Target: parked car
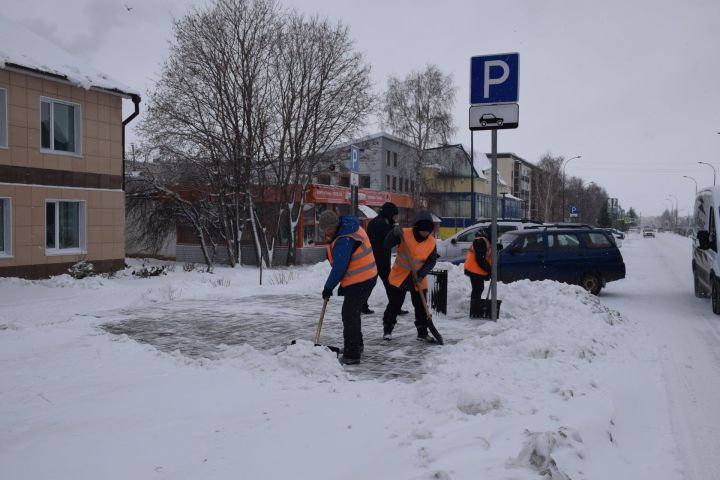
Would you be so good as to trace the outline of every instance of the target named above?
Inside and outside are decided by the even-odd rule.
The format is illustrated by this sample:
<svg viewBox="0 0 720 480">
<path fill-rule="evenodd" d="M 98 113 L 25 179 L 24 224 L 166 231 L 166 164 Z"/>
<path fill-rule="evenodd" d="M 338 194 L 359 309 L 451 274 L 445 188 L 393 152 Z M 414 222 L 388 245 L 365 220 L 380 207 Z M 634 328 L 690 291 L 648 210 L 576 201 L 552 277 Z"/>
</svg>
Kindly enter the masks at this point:
<svg viewBox="0 0 720 480">
<path fill-rule="evenodd" d="M 611 229 L 609 229 L 611 234 L 616 238 L 622 240 L 625 238 L 625 234 L 621 231 L 617 229 L 613 228 Z"/>
<path fill-rule="evenodd" d="M 607 283 L 625 278 L 626 272 L 625 265 L 621 254 L 610 234 L 599 228 L 549 228 L 544 230 L 531 229 L 505 233 L 499 240 L 502 247 L 498 256 L 498 280 L 506 283 L 522 279 L 539 280 L 552 280 L 579 285 L 596 296 Z"/>
<path fill-rule="evenodd" d="M 651 227 L 644 227 L 643 230 L 643 237 L 655 237 L 655 232 L 653 228 Z"/>
<path fill-rule="evenodd" d="M 694 282 L 694 292 L 696 297 L 710 297 L 712 310 L 716 314 L 720 314 L 720 255 L 718 255 L 718 242 L 717 235 L 720 218 L 720 187 L 710 187 L 700 191 L 696 197 L 694 214 L 695 222 L 695 234 L 693 238 L 693 250 L 692 267 Z"/>
<path fill-rule="evenodd" d="M 490 228 L 491 222 L 484 218 L 483 220 L 461 231 L 446 239 L 438 241 L 437 246 L 437 250 L 442 260 L 447 261 L 464 260 L 468 249 L 475 237 L 476 232 L 481 228 Z M 542 226 L 541 222 L 531 220 L 509 219 L 499 219 L 497 229 L 498 238 L 507 231 L 521 230 L 535 226 Z"/>
</svg>

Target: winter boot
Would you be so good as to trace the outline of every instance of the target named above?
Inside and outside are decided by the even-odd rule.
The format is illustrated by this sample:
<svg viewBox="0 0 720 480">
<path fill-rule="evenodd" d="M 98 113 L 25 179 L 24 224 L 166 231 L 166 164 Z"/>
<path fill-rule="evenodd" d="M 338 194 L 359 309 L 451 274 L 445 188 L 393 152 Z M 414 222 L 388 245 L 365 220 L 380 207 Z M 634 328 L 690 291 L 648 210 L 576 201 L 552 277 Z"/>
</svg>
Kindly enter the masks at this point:
<svg viewBox="0 0 720 480">
<path fill-rule="evenodd" d="M 343 354 L 339 359 L 339 362 L 344 365 L 356 365 L 360 363 L 360 358 L 358 357 L 348 357 Z"/>
</svg>

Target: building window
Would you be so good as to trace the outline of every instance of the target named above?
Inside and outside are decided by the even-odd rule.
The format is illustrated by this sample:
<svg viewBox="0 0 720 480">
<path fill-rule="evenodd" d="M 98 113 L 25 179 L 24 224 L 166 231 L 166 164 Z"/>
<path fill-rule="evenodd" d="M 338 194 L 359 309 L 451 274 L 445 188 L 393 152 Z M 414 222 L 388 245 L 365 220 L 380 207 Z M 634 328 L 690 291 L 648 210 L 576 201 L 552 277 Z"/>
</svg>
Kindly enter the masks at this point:
<svg viewBox="0 0 720 480">
<path fill-rule="evenodd" d="M 62 152 L 81 155 L 81 116 L 80 105 L 62 101 L 41 97 L 41 149 L 54 153 Z"/>
<path fill-rule="evenodd" d="M 391 164 L 391 153 L 388 149 L 388 151 L 386 151 L 386 166 L 388 166 L 388 168 Z"/>
<path fill-rule="evenodd" d="M 7 108 L 7 90 L 0 88 L 0 148 L 7 148 L 8 144 L 8 131 Z"/>
<path fill-rule="evenodd" d="M 393 152 L 393 165 L 396 169 L 397 167 L 397 152 Z"/>
<path fill-rule="evenodd" d="M 386 177 L 386 189 L 389 190 L 390 190 L 391 184 L 390 176 L 388 174 Z"/>
<path fill-rule="evenodd" d="M 62 254 L 85 253 L 85 201 L 46 200 L 46 254 Z"/>
<path fill-rule="evenodd" d="M 0 198 L 0 257 L 12 255 L 11 248 L 11 239 L 12 237 L 11 232 L 12 225 L 11 218 L 11 200 L 8 198 Z"/>
<path fill-rule="evenodd" d="M 392 179 L 392 190 L 395 191 L 397 190 L 397 177 L 393 176 Z"/>
<path fill-rule="evenodd" d="M 370 175 L 360 175 L 359 182 L 360 183 L 359 187 L 362 188 L 370 188 L 371 181 Z"/>
<path fill-rule="evenodd" d="M 408 178 L 406 178 L 405 181 L 405 190 L 406 192 L 410 192 L 410 182 Z"/>
</svg>

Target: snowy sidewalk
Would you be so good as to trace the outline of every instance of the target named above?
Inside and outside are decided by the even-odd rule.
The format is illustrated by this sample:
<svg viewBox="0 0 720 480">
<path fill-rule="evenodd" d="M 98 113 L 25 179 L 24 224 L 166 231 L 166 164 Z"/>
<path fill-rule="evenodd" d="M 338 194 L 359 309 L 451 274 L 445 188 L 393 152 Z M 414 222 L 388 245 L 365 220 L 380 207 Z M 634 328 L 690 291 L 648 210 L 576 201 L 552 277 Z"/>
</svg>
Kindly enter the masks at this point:
<svg viewBox="0 0 720 480">
<path fill-rule="evenodd" d="M 135 309 L 127 309 L 99 314 L 103 330 L 113 334 L 125 334 L 136 341 L 151 345 L 166 353 L 177 351 L 191 358 L 217 358 L 222 345 L 229 346 L 247 344 L 257 349 L 277 352 L 285 349 L 292 340 L 312 340 L 318 322 L 321 300 L 313 296 L 291 294 L 287 295 L 258 295 L 232 300 L 186 300 Z M 382 309 L 375 306 L 375 314 L 364 315 L 362 319 L 365 349 L 361 365 L 346 368 L 353 378 L 414 381 L 426 372 L 431 360 L 444 347 L 417 341 L 413 313 L 399 317 L 393 340 L 389 342 L 382 340 Z M 475 334 L 477 327 L 482 321 L 466 319 L 451 319 L 442 315 L 435 315 L 436 324 L 449 345 Z M 334 298 L 329 302 L 320 343 L 342 348 L 341 298 Z"/>
</svg>

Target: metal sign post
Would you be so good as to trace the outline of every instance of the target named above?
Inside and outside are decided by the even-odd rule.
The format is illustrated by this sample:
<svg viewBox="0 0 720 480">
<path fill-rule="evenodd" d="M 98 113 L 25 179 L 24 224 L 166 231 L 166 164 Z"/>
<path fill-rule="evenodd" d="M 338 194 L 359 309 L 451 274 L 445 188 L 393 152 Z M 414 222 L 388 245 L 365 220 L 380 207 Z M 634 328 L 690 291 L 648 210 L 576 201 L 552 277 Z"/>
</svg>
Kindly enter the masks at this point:
<svg viewBox="0 0 720 480">
<path fill-rule="evenodd" d="M 359 148 L 353 145 L 351 148 L 351 175 L 350 179 L 351 191 L 351 215 L 357 215 L 358 197 L 359 175 Z"/>
<path fill-rule="evenodd" d="M 472 57 L 470 72 L 470 93 L 469 128 L 471 132 L 471 150 L 474 130 L 491 130 L 491 249 L 492 253 L 491 278 L 491 320 L 496 321 L 498 317 L 497 282 L 498 269 L 497 232 L 498 199 L 497 190 L 497 129 L 517 128 L 519 123 L 518 87 L 519 79 L 519 53 L 504 54 Z"/>
</svg>

